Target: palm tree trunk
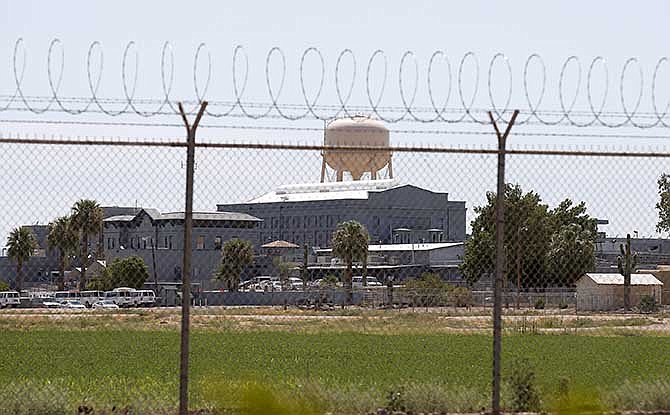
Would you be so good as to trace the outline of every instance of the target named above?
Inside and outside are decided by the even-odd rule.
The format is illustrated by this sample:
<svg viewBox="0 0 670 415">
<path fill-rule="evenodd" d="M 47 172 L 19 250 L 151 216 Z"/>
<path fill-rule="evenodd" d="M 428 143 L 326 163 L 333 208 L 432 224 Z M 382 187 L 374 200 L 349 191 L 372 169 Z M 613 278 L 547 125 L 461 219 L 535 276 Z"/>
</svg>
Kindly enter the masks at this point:
<svg viewBox="0 0 670 415">
<path fill-rule="evenodd" d="M 22 263 L 21 261 L 17 261 L 17 270 L 16 287 L 16 291 L 20 293 L 23 287 Z"/>
<path fill-rule="evenodd" d="M 85 232 L 82 239 L 82 245 L 81 272 L 79 284 L 79 289 L 84 291 L 86 284 L 86 270 L 88 259 L 88 236 Z"/>
<path fill-rule="evenodd" d="M 346 292 L 347 300 L 347 304 L 350 305 L 353 303 L 353 298 L 352 275 L 352 262 L 348 260 L 347 265 L 345 272 L 345 285 L 347 293 Z"/>
<path fill-rule="evenodd" d="M 65 256 L 62 252 L 61 254 L 59 268 L 59 272 L 58 289 L 61 291 L 65 290 L 64 289 L 64 281 L 65 261 Z"/>
</svg>

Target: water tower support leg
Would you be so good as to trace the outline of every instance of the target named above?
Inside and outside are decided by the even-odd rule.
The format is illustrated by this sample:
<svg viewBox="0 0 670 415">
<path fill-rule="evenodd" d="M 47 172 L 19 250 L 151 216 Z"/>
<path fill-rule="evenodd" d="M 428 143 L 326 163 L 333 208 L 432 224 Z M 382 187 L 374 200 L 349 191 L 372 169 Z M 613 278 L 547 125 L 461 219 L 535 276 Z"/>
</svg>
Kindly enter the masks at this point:
<svg viewBox="0 0 670 415">
<path fill-rule="evenodd" d="M 323 183 L 325 182 L 326 168 L 326 164 L 325 160 L 326 159 L 322 160 L 321 175 L 321 183 Z"/>
</svg>

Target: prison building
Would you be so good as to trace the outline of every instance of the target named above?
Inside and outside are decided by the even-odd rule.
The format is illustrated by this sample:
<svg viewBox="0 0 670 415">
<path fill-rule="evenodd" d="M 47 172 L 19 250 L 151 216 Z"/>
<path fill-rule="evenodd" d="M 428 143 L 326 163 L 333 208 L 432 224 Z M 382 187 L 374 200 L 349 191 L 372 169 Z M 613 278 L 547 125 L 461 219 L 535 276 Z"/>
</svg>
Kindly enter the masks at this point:
<svg viewBox="0 0 670 415">
<path fill-rule="evenodd" d="M 244 203 L 218 204 L 217 211 L 242 212 L 264 220 L 259 224 L 260 238 L 263 243 L 282 240 L 297 244 L 323 248 L 330 247 L 332 235 L 340 222 L 355 220 L 363 224 L 368 230 L 371 243 L 394 244 L 461 242 L 466 238 L 466 214 L 465 201 L 449 201 L 448 193 L 436 192 L 400 182 L 396 179 L 385 179 L 291 185 L 281 186 L 275 190 Z"/>
</svg>

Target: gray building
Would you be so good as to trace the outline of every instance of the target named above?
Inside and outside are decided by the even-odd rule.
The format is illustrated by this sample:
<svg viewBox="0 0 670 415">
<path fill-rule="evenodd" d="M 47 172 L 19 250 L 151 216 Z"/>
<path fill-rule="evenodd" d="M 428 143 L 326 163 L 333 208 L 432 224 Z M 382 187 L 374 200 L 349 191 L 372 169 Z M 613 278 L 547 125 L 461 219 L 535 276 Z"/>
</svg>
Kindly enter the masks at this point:
<svg viewBox="0 0 670 415">
<path fill-rule="evenodd" d="M 52 284 L 56 281 L 59 267 L 59 252 L 55 249 L 50 249 L 47 241 L 49 230 L 49 224 L 22 225 L 32 232 L 36 240 L 38 247 L 34 254 L 23 266 L 24 282 L 29 285 L 40 284 Z M 16 276 L 16 264 L 7 257 L 7 248 L 2 248 L 0 255 L 0 280 L 14 283 Z M 101 231 L 97 236 L 89 238 L 88 253 L 100 259 L 105 258 L 103 239 L 103 234 Z M 140 209 L 135 207 L 105 206 L 101 208 L 103 212 L 103 218 L 119 215 L 135 215 Z M 80 259 L 76 257 L 70 261 L 70 266 L 80 266 Z"/>
<path fill-rule="evenodd" d="M 387 180 L 359 181 L 281 186 L 274 191 L 244 203 L 224 204 L 217 205 L 217 211 L 241 212 L 263 219 L 259 226 L 260 240 L 264 242 L 282 240 L 301 245 L 306 244 L 313 247 L 329 247 L 332 234 L 340 222 L 354 219 L 365 225 L 370 235 L 371 243 L 393 244 L 398 243 L 420 243 L 461 242 L 465 240 L 466 218 L 465 201 L 450 201 L 447 193 L 431 191 L 391 179 Z"/>
<path fill-rule="evenodd" d="M 131 215 L 121 215 L 105 218 L 103 228 L 105 256 L 108 263 L 117 258 L 136 256 L 141 257 L 148 266 L 151 280 L 154 276 L 154 267 L 159 281 L 181 281 L 184 245 L 184 212 L 162 213 L 154 209 L 141 209 L 138 213 Z M 194 281 L 209 281 L 220 264 L 222 246 L 225 241 L 236 238 L 249 240 L 255 247 L 259 246 L 259 232 L 258 225 L 262 220 L 247 214 L 224 212 L 193 212 L 192 265 L 191 275 Z"/>
</svg>

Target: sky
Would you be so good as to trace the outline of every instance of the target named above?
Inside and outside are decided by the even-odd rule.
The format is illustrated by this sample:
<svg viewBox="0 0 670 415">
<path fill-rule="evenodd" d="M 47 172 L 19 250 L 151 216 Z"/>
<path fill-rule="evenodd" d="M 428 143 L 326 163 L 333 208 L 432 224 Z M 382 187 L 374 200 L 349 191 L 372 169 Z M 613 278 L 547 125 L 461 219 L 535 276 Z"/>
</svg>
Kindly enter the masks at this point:
<svg viewBox="0 0 670 415">
<path fill-rule="evenodd" d="M 86 60 L 90 44 L 96 40 L 102 46 L 94 51 L 94 73 L 99 67 L 99 51 L 104 51 L 100 97 L 122 98 L 121 60 L 127 44 L 135 41 L 126 66 L 131 79 L 137 51 L 137 97 L 161 98 L 161 50 L 167 40 L 174 55 L 174 100 L 195 101 L 194 76 L 201 89 L 207 76 L 206 53 L 211 53 L 211 81 L 205 97 L 213 102 L 234 100 L 232 53 L 237 44 L 244 46 L 249 62 L 248 87 L 242 100 L 269 104 L 265 73 L 267 52 L 279 46 L 286 56 L 286 80 L 279 104 L 303 104 L 299 80 L 299 61 L 306 48 L 319 48 L 324 59 L 324 89 L 318 104 L 338 105 L 335 89 L 335 63 L 342 50 L 351 49 L 357 62 L 351 104 L 367 105 L 365 78 L 368 61 L 376 49 L 384 50 L 388 59 L 388 78 L 382 105 L 394 107 L 403 103 L 398 87 L 400 57 L 412 50 L 419 68 L 416 106 L 429 105 L 426 71 L 433 51 L 442 50 L 449 57 L 452 79 L 449 107 L 459 107 L 455 79 L 461 58 L 471 51 L 479 60 L 479 80 L 472 59 L 463 64 L 463 93 L 468 98 L 477 84 L 476 107 L 491 107 L 486 81 L 489 62 L 497 52 L 508 57 L 512 71 L 511 107 L 527 108 L 522 87 L 524 62 L 533 52 L 543 56 L 548 75 L 543 110 L 559 110 L 558 75 L 567 57 L 579 56 L 584 78 L 593 58 L 601 55 L 607 62 L 609 84 L 606 109 L 621 111 L 620 92 L 632 108 L 640 79 L 636 65 L 629 66 L 622 89 L 618 83 L 625 62 L 633 56 L 639 60 L 644 88 L 640 111 L 651 110 L 651 79 L 658 59 L 668 54 L 668 2 L 580 1 L 442 1 L 238 2 L 207 1 L 185 2 L 120 1 L 108 2 L 60 1 L 4 1 L 0 7 L 0 94 L 5 98 L 14 93 L 13 55 L 16 39 L 23 38 L 18 61 L 19 69 L 25 52 L 24 94 L 50 96 L 47 59 L 51 39 L 60 39 L 52 56 L 52 71 L 57 71 L 63 46 L 64 66 L 61 96 L 89 97 Z M 82 197 L 97 198 L 102 204 L 152 206 L 164 211 L 183 210 L 184 154 L 179 149 L 37 146 L 0 144 L 0 176 L 6 193 L 0 202 L 0 236 L 19 223 L 44 223 L 67 212 L 72 203 Z M 599 159 L 517 156 L 509 160 L 508 178 L 540 193 L 551 206 L 566 198 L 586 201 L 593 215 L 611 220 L 606 230 L 613 235 L 629 232 L 655 236 L 656 177 L 668 169 L 666 159 Z M 216 204 L 247 200 L 283 184 L 319 181 L 320 159 L 317 152 L 198 150 L 195 208 L 212 211 Z M 162 140 L 184 139 L 178 115 L 106 117 L 95 113 L 72 115 L 56 112 L 34 115 L 25 111 L 0 111 L 0 135 L 122 137 Z M 394 170 L 401 180 L 448 193 L 453 200 L 467 200 L 469 218 L 495 183 L 495 160 L 486 155 L 396 154 Z M 667 127 L 641 130 L 524 125 L 512 130 L 511 147 L 649 149 L 666 152 Z M 275 118 L 252 120 L 241 117 L 205 117 L 198 139 L 205 141 L 320 143 L 323 122 L 311 120 L 287 121 Z M 488 148 L 496 143 L 489 127 L 471 123 L 429 124 L 402 122 L 390 124 L 392 144 Z M 502 107 L 510 86 L 503 60 L 497 60 L 492 75 L 494 104 Z M 318 57 L 312 53 L 305 58 L 304 79 L 309 98 L 318 89 L 320 70 Z M 670 97 L 670 67 L 660 69 L 656 100 L 663 105 Z M 433 79 L 438 103 L 446 97 L 446 65 L 441 62 Z M 594 101 L 602 99 L 605 76 L 599 62 L 592 76 Z M 374 96 L 380 91 L 383 68 L 378 59 L 372 63 L 370 83 Z M 279 54 L 271 56 L 269 82 L 274 89 L 282 78 Z M 540 91 L 540 66 L 532 66 L 528 78 L 532 95 Z M 149 126 L 69 124 L 70 122 L 111 122 L 153 124 Z M 340 70 L 346 86 L 351 79 L 351 62 L 345 59 Z M 575 85 L 576 74 L 571 66 L 565 78 L 565 92 Z M 410 63 L 401 79 L 411 87 L 414 74 Z M 584 83 L 575 108 L 587 109 Z M 193 71 L 195 52 L 203 42 L 198 69 Z M 522 135 L 531 131 L 569 136 Z M 25 122 L 64 121 L 68 124 L 36 124 Z M 212 112 L 225 108 L 212 104 Z M 601 134 L 618 134 L 614 137 L 594 136 Z M 239 63 L 235 73 L 242 75 Z"/>
</svg>

